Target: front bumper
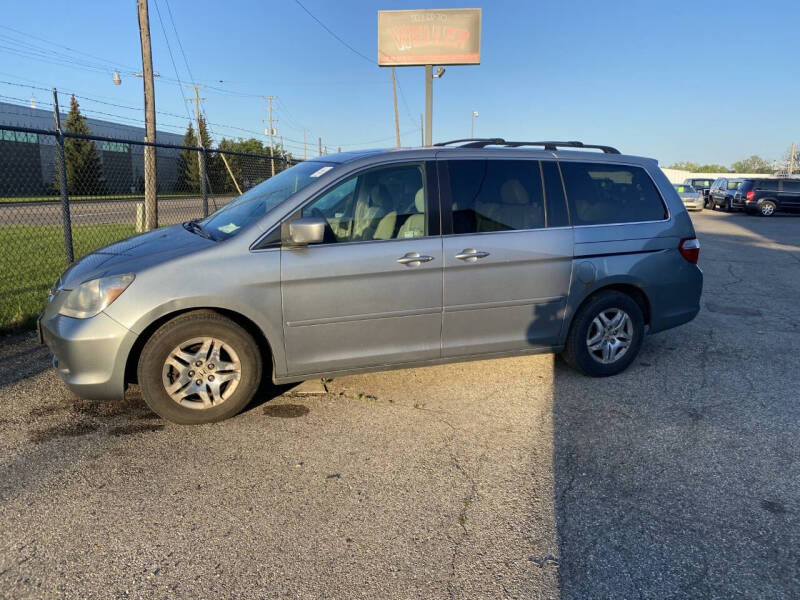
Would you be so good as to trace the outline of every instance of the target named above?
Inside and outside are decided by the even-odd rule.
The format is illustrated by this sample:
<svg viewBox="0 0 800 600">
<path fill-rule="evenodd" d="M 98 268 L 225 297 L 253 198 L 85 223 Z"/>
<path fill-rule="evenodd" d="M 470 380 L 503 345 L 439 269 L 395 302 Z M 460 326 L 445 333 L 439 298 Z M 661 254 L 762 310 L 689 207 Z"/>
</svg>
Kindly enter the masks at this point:
<svg viewBox="0 0 800 600">
<path fill-rule="evenodd" d="M 40 318 L 41 338 L 53 354 L 53 366 L 72 392 L 83 398 L 100 400 L 123 399 L 125 388 L 125 369 L 127 358 L 136 338 L 135 334 L 102 312 L 90 319 L 76 319 L 58 314 L 54 308 L 48 307 Z"/>
</svg>

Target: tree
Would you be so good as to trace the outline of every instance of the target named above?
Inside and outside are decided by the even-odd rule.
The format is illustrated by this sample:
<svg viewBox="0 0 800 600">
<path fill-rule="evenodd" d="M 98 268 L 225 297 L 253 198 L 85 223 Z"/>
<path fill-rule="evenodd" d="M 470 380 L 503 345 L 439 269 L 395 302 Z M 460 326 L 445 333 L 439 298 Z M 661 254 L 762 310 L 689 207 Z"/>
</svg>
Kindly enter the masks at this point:
<svg viewBox="0 0 800 600">
<path fill-rule="evenodd" d="M 178 169 L 178 177 L 176 183 L 176 192 L 190 192 L 197 193 L 201 192 L 199 172 L 199 150 L 182 150 L 179 160 Z M 208 193 L 221 193 L 224 166 L 214 152 L 206 151 L 206 181 Z M 213 143 L 208 131 L 205 118 L 201 115 L 198 122 L 202 146 L 208 150 L 211 149 Z M 189 121 L 183 142 L 184 146 L 198 147 L 197 136 L 193 124 Z"/>
<path fill-rule="evenodd" d="M 224 154 L 236 180 L 243 192 L 270 177 L 271 172 L 269 154 L 269 148 L 256 138 L 239 139 L 233 140 L 223 138 L 219 146 L 219 150 L 224 150 L 251 154 L 257 156 L 243 156 L 236 154 Z M 274 147 L 273 152 L 273 158 L 276 172 L 282 171 L 285 167 L 286 161 L 292 158 L 280 147 Z M 235 192 L 236 188 L 231 180 L 230 175 L 225 168 L 224 174 L 224 192 Z"/>
<path fill-rule="evenodd" d="M 732 171 L 736 173 L 755 173 L 759 174 L 764 173 L 772 173 L 772 165 L 765 159 L 757 155 L 752 155 L 749 157 L 733 163 L 731 166 Z"/>
<path fill-rule="evenodd" d="M 103 193 L 105 187 L 102 172 L 102 164 L 93 140 L 66 137 L 64 142 L 65 150 L 67 185 L 69 194 L 74 195 Z M 64 127 L 65 131 L 87 135 L 91 133 L 90 129 L 80 110 L 79 104 L 73 94 L 70 101 L 70 109 Z"/>
<path fill-rule="evenodd" d="M 695 173 L 725 173 L 732 172 L 727 167 L 717 164 L 704 164 L 706 165 L 688 161 L 680 161 L 682 162 L 677 162 L 667 167 L 671 169 L 683 170 Z"/>
<path fill-rule="evenodd" d="M 197 151 L 183 149 L 181 152 L 178 165 L 178 174 L 174 192 L 199 192 L 199 184 Z M 195 131 L 191 122 L 189 122 L 183 141 L 183 146 L 196 146 L 197 141 Z"/>
</svg>

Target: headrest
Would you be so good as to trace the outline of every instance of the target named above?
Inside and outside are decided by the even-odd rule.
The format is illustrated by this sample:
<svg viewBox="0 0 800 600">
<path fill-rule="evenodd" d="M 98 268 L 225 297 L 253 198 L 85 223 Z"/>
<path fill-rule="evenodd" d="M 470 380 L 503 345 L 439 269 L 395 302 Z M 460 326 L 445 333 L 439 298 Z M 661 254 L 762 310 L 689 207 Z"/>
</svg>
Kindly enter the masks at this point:
<svg viewBox="0 0 800 600">
<path fill-rule="evenodd" d="M 392 202 L 391 197 L 385 185 L 381 184 L 376 184 L 370 189 L 369 198 L 370 205 L 386 209 L 392 208 Z"/>
<path fill-rule="evenodd" d="M 527 205 L 529 201 L 527 192 L 522 184 L 516 179 L 510 179 L 503 184 L 501 188 L 501 199 L 504 204 Z"/>
<path fill-rule="evenodd" d="M 425 204 L 424 189 L 420 188 L 416 193 L 414 199 L 414 204 L 416 209 L 418 213 L 425 213 Z"/>
</svg>

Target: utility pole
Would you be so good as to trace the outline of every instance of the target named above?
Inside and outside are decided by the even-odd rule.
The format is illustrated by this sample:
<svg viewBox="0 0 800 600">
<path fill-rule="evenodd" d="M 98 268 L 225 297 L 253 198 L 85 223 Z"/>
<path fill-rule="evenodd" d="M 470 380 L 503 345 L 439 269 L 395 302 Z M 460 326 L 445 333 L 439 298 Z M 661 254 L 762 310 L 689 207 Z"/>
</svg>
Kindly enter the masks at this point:
<svg viewBox="0 0 800 600">
<path fill-rule="evenodd" d="M 138 18 L 142 56 L 145 115 L 145 142 L 156 143 L 156 122 L 153 71 L 148 10 L 148 0 L 137 0 Z M 144 145 L 145 218 L 145 230 L 151 230 L 157 228 L 156 165 L 156 146 Z"/>
<path fill-rule="evenodd" d="M 321 137 L 318 137 L 318 155 L 321 156 L 322 156 L 322 144 Z"/>
<path fill-rule="evenodd" d="M 394 119 L 395 121 L 396 143 L 398 148 L 401 147 L 400 131 L 399 126 L 399 118 L 398 111 L 397 94 L 395 74 L 395 68 L 391 67 L 392 88 L 393 94 Z"/>
<path fill-rule="evenodd" d="M 788 170 L 788 175 L 792 175 L 794 167 L 795 153 L 795 144 L 796 143 L 792 142 L 791 146 L 789 162 L 787 172 Z"/>
<path fill-rule="evenodd" d="M 304 155 L 303 153 L 304 160 L 307 160 L 307 151 L 306 134 L 306 130 L 304 127 L 303 132 L 303 141 Z"/>
<path fill-rule="evenodd" d="M 266 97 L 268 101 L 269 142 L 270 148 L 270 154 L 271 176 L 275 176 L 275 171 L 273 155 L 273 126 L 272 107 L 272 103 L 274 96 L 271 95 Z"/>
<path fill-rule="evenodd" d="M 425 108 L 426 112 L 425 133 L 425 141 L 424 145 L 428 146 L 432 146 L 432 103 L 433 105 L 432 92 L 433 74 L 432 65 L 425 65 Z"/>
<path fill-rule="evenodd" d="M 424 134 L 423 121 L 423 117 L 421 113 L 420 116 L 420 128 L 421 142 L 421 146 L 424 146 Z"/>
<path fill-rule="evenodd" d="M 203 215 L 208 217 L 208 196 L 206 182 L 205 148 L 202 140 L 200 124 L 200 104 L 199 89 L 205 86 L 195 84 L 192 86 L 194 90 L 195 120 L 196 118 L 196 134 L 197 146 L 201 148 L 197 155 L 198 161 L 198 179 L 203 205 Z"/>
</svg>

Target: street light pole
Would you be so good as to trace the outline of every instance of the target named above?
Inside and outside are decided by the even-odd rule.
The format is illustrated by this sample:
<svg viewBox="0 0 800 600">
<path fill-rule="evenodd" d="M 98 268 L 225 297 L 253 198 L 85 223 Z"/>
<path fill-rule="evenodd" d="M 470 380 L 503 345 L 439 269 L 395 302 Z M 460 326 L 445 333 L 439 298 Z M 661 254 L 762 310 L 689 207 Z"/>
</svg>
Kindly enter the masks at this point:
<svg viewBox="0 0 800 600">
<path fill-rule="evenodd" d="M 471 129 L 470 138 L 474 138 L 474 122 L 475 118 L 479 116 L 479 114 L 477 111 L 473 110 L 471 114 Z"/>
</svg>

